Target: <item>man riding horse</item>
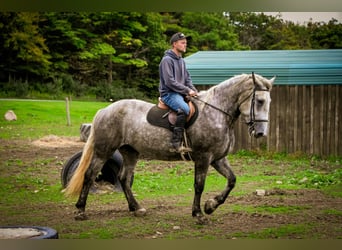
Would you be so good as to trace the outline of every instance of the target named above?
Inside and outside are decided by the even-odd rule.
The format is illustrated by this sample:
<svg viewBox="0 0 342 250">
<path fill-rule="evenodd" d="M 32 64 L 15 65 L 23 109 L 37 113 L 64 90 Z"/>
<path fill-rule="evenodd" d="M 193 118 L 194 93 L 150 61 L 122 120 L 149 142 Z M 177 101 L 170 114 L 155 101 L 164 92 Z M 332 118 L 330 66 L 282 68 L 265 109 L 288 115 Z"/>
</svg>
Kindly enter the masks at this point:
<svg viewBox="0 0 342 250">
<path fill-rule="evenodd" d="M 187 37 L 182 33 L 178 32 L 171 37 L 170 42 L 172 48 L 166 51 L 161 61 L 159 66 L 160 82 L 159 89 L 161 100 L 171 109 L 177 113 L 177 117 L 175 125 L 173 129 L 173 133 L 171 141 L 172 146 L 170 150 L 181 153 L 190 152 L 192 148 L 183 147 L 182 144 L 186 119 L 190 112 L 190 108 L 184 98 L 187 96 L 197 96 L 197 89 L 193 86 L 191 78 L 181 54 L 186 51 L 187 43 Z"/>
</svg>

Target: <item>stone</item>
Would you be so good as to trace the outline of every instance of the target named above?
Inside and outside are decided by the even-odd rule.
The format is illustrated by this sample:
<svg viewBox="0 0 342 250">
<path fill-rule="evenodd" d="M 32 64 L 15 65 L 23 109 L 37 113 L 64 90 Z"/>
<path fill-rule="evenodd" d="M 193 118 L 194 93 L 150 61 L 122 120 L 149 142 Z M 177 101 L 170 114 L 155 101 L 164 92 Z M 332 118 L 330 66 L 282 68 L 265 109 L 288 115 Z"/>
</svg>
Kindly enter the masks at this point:
<svg viewBox="0 0 342 250">
<path fill-rule="evenodd" d="M 8 110 L 5 114 L 4 116 L 7 121 L 16 121 L 17 119 L 17 117 L 13 110 Z"/>
<path fill-rule="evenodd" d="M 266 194 L 266 190 L 262 189 L 256 189 L 256 192 L 255 192 L 257 196 L 265 196 Z"/>
</svg>

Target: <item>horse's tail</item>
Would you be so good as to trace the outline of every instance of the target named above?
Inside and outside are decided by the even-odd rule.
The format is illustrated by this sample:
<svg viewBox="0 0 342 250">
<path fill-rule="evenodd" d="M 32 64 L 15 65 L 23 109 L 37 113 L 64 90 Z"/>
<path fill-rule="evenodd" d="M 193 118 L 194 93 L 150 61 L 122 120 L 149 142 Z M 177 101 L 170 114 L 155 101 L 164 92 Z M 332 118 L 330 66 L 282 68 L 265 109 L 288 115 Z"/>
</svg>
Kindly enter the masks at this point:
<svg viewBox="0 0 342 250">
<path fill-rule="evenodd" d="M 93 126 L 91 126 L 91 129 L 90 134 L 84 147 L 81 159 L 79 164 L 73 175 L 68 183 L 66 187 L 63 191 L 67 197 L 72 197 L 80 194 L 82 190 L 85 176 L 85 174 L 91 163 L 93 157 L 94 149 L 94 139 Z"/>
</svg>

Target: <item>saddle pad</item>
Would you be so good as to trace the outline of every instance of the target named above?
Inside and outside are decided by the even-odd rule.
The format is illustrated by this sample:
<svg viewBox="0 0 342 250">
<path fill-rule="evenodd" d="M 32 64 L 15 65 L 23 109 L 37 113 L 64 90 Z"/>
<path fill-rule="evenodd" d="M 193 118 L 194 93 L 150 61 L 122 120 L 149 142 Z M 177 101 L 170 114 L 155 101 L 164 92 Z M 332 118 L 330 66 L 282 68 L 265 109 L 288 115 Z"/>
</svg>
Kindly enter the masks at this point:
<svg viewBox="0 0 342 250">
<path fill-rule="evenodd" d="M 161 109 L 156 105 L 155 105 L 148 111 L 147 116 L 147 121 L 151 124 L 155 126 L 162 127 L 168 129 L 172 131 L 172 125 L 169 123 L 167 115 L 164 117 L 165 114 L 169 112 L 169 110 Z"/>
<path fill-rule="evenodd" d="M 169 131 L 173 131 L 173 125 L 169 122 L 168 115 L 164 115 L 170 111 L 168 110 L 159 108 L 158 105 L 155 105 L 148 111 L 147 116 L 147 121 L 151 124 L 155 126 L 161 127 L 171 130 Z M 197 106 L 193 103 L 195 110 L 194 114 L 188 122 L 186 123 L 185 128 L 187 128 L 191 126 L 194 123 L 198 116 L 198 111 Z"/>
</svg>

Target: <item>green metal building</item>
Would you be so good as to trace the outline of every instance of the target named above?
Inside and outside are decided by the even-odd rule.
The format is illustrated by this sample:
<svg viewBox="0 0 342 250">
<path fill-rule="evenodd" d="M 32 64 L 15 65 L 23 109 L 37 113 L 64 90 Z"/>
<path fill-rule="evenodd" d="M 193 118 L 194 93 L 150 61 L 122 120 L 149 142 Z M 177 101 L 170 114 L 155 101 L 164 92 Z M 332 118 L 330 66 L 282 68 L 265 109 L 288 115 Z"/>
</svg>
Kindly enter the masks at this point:
<svg viewBox="0 0 342 250">
<path fill-rule="evenodd" d="M 309 85 L 332 84 L 342 84 L 342 50 L 269 50 L 265 51 L 201 51 L 193 54 L 185 58 L 186 63 L 194 84 L 201 85 L 213 85 L 225 80 L 235 75 L 254 72 L 268 78 L 277 76 L 276 85 Z"/>
</svg>

